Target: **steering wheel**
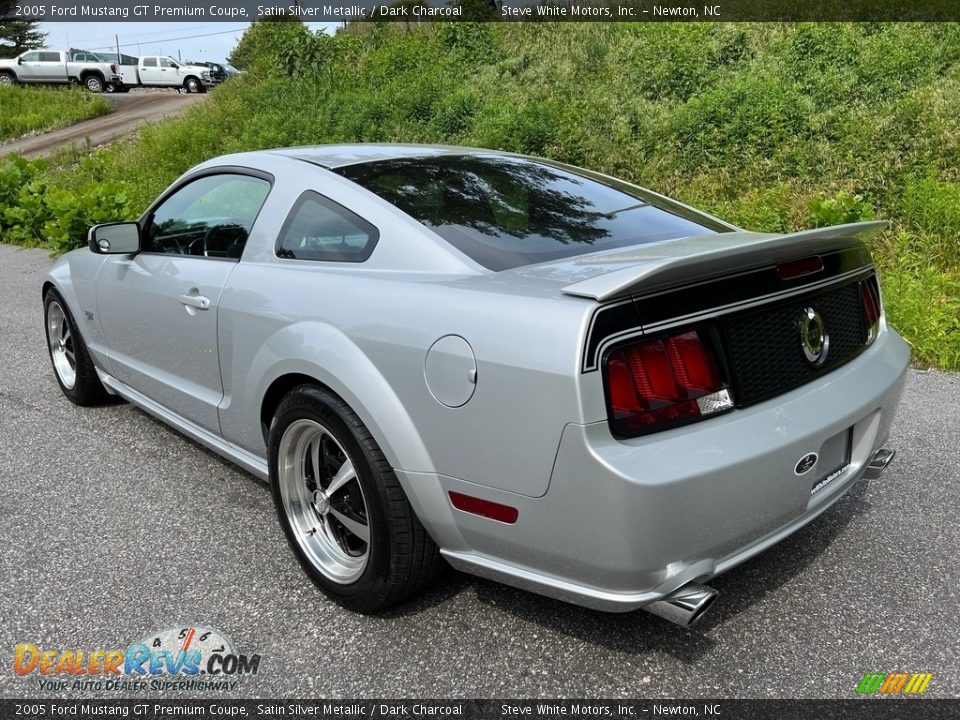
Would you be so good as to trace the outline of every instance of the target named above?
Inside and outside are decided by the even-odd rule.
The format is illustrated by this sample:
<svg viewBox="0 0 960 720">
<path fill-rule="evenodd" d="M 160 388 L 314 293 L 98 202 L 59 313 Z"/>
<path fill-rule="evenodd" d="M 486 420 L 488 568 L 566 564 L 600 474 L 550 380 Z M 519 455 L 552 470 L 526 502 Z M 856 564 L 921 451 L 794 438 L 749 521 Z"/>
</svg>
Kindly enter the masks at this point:
<svg viewBox="0 0 960 720">
<path fill-rule="evenodd" d="M 229 257 L 228 253 L 237 242 L 245 240 L 247 232 L 239 223 L 213 225 L 207 230 L 202 239 L 202 254 L 209 258 L 211 252 L 218 253 L 215 257 Z"/>
</svg>

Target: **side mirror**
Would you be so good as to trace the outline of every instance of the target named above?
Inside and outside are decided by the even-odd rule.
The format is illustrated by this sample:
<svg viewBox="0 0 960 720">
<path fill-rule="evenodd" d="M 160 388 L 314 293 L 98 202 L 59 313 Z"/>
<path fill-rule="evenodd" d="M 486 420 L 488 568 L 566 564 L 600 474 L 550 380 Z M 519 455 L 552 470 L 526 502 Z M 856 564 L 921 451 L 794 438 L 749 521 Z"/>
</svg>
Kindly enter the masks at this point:
<svg viewBox="0 0 960 720">
<path fill-rule="evenodd" d="M 132 254 L 140 251 L 140 229 L 137 222 L 121 222 L 97 225 L 91 228 L 88 233 L 88 245 L 91 251 L 97 254 Z"/>
<path fill-rule="evenodd" d="M 17 63 L 18 65 L 22 65 L 23 63 L 24 62 L 22 57 L 18 57 L 17 59 Z"/>
</svg>

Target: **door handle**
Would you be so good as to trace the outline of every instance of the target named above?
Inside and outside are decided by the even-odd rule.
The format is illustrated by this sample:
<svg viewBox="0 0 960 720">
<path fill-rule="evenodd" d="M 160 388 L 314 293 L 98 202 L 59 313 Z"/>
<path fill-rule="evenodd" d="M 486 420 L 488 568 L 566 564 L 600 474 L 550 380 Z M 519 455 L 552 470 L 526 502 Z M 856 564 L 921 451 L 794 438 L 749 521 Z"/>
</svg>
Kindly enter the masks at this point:
<svg viewBox="0 0 960 720">
<path fill-rule="evenodd" d="M 202 310 L 209 310 L 211 303 L 208 297 L 200 295 L 179 295 L 178 300 L 184 305 Z"/>
</svg>

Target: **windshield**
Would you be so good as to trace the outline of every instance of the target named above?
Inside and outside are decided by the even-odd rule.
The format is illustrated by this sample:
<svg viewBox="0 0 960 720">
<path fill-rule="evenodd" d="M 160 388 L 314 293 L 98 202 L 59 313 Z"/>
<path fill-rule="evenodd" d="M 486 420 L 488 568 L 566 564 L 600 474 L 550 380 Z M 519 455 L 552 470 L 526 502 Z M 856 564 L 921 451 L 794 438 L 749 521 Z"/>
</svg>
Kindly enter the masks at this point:
<svg viewBox="0 0 960 720">
<path fill-rule="evenodd" d="M 350 165 L 337 172 L 378 195 L 428 227 L 481 265 L 496 271 L 576 255 L 689 236 L 707 234 L 729 230 L 726 226 L 692 211 L 672 207 L 652 194 L 614 180 L 589 177 L 569 170 L 527 159 L 494 155 L 449 155 L 434 157 L 405 158 Z"/>
</svg>

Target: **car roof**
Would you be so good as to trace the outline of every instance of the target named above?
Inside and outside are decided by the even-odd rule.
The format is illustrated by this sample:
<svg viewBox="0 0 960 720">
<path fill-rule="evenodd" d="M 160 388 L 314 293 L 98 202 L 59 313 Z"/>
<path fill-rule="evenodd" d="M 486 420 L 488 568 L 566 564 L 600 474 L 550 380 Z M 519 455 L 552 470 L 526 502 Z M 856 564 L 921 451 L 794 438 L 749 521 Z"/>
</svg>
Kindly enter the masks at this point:
<svg viewBox="0 0 960 720">
<path fill-rule="evenodd" d="M 294 147 L 266 151 L 272 154 L 285 156 L 309 162 L 330 169 L 356 164 L 407 158 L 434 157 L 441 155 L 513 155 L 508 153 L 462 146 L 403 144 L 391 143 L 364 143 L 362 144 L 348 144 Z"/>
</svg>

